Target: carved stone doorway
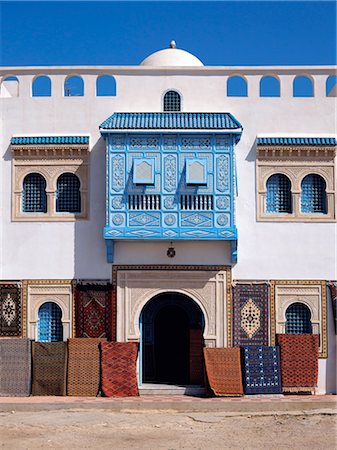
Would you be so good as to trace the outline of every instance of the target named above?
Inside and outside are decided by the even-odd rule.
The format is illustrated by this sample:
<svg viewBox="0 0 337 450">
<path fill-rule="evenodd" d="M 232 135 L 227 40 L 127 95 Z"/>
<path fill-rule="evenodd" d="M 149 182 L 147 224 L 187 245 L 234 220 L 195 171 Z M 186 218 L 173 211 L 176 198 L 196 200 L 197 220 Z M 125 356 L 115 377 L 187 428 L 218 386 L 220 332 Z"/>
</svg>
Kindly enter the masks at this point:
<svg viewBox="0 0 337 450">
<path fill-rule="evenodd" d="M 146 304 L 142 311 L 141 317 L 142 353 L 142 382 L 188 385 L 189 384 L 203 384 L 203 341 L 204 319 L 201 309 L 192 299 L 185 295 L 172 292 L 157 295 Z"/>
</svg>

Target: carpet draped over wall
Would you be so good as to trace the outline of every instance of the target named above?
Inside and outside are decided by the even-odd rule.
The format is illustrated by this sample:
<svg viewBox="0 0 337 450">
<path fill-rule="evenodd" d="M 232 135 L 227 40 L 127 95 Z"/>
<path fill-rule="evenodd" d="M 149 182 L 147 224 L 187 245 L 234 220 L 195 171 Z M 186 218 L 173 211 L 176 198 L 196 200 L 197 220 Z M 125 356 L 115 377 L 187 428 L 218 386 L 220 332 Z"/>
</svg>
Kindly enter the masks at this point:
<svg viewBox="0 0 337 450">
<path fill-rule="evenodd" d="M 70 338 L 68 341 L 68 363 L 67 386 L 67 396 L 96 396 L 98 393 L 100 385 L 100 357 L 99 344 L 107 339 L 83 338 Z"/>
<path fill-rule="evenodd" d="M 13 336 L 21 336 L 21 290 L 19 285 L 15 283 L 9 283 L 1 284 L 0 282 L 0 336 L 8 337 Z"/>
<path fill-rule="evenodd" d="M 292 392 L 310 390 L 317 386 L 318 376 L 318 348 L 319 336 L 316 334 L 279 334 L 277 337 L 280 348 L 282 383 L 283 391 L 288 391 Z"/>
<path fill-rule="evenodd" d="M 244 382 L 245 394 L 262 394 L 275 393 L 277 394 L 282 392 L 280 368 L 280 356 L 279 347 L 257 346 L 248 346 L 243 348 L 243 362 Z"/>
<path fill-rule="evenodd" d="M 268 326 L 269 304 L 269 286 L 265 283 L 258 284 L 250 283 L 235 284 L 232 288 L 233 304 L 233 344 L 235 347 L 251 345 L 268 345 Z"/>
<path fill-rule="evenodd" d="M 102 338 L 106 338 L 109 340 L 114 340 L 114 334 L 115 336 L 113 319 L 114 299 L 114 292 L 110 284 L 103 285 L 99 284 L 78 284 L 75 289 L 75 319 L 76 337 Z"/>
<path fill-rule="evenodd" d="M 102 381 L 102 391 L 106 397 L 114 397 L 137 396 L 139 395 L 138 388 L 136 366 L 139 344 L 132 342 L 125 343 L 121 342 L 101 342 L 101 349 Z"/>
<path fill-rule="evenodd" d="M 67 358 L 67 342 L 33 342 L 32 347 L 32 360 L 33 364 L 32 387 L 32 395 L 41 396 L 50 396 L 48 395 L 62 396 L 66 395 L 66 380 Z"/>
<path fill-rule="evenodd" d="M 240 348 L 204 348 L 204 353 L 206 373 L 210 389 L 211 389 L 216 396 L 239 396 L 243 395 L 240 352 Z"/>
<path fill-rule="evenodd" d="M 329 285 L 331 296 L 332 305 L 332 309 L 333 313 L 335 330 L 335 334 L 337 334 L 337 282 L 330 282 Z"/>
<path fill-rule="evenodd" d="M 0 339 L 0 396 L 29 396 L 31 389 L 31 343 L 30 339 L 24 338 L 14 338 L 10 339 Z"/>
</svg>

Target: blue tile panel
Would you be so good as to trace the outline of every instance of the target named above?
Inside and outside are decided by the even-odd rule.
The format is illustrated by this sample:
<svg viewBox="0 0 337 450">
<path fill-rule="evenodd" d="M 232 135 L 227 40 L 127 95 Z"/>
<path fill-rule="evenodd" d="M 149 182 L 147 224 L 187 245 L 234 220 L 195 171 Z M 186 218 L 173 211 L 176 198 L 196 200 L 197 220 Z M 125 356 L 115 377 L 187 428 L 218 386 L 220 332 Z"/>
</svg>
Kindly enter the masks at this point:
<svg viewBox="0 0 337 450">
<path fill-rule="evenodd" d="M 277 394 L 282 392 L 280 366 L 280 356 L 279 347 L 259 346 L 253 346 L 243 346 L 243 359 L 244 381 L 244 386 L 245 394 L 262 394 L 273 393 Z"/>
<path fill-rule="evenodd" d="M 242 128 L 240 123 L 229 113 L 190 113 L 168 112 L 162 113 L 114 113 L 100 125 L 100 130 L 106 130 L 141 129 L 145 130 L 158 129 L 185 129 L 206 130 L 210 129 L 225 130 L 238 130 Z"/>
<path fill-rule="evenodd" d="M 14 137 L 10 140 L 12 145 L 37 145 L 42 144 L 40 145 L 53 144 L 89 144 L 89 136 L 38 136 L 36 137 Z"/>
<path fill-rule="evenodd" d="M 257 145 L 295 145 L 318 146 L 323 146 L 321 145 L 329 146 L 333 146 L 337 145 L 337 140 L 334 138 L 310 137 L 261 137 L 257 138 Z"/>
</svg>

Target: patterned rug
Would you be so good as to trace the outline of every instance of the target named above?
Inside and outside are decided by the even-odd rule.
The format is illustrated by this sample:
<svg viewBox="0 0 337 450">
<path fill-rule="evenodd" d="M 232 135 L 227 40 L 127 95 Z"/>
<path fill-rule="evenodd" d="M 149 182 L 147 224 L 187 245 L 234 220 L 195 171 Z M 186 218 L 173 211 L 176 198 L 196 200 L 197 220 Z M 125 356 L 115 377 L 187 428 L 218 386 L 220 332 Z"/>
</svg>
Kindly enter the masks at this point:
<svg viewBox="0 0 337 450">
<path fill-rule="evenodd" d="M 245 284 L 237 284 L 232 287 L 233 297 L 233 344 L 235 347 L 251 345 L 268 345 L 268 325 L 269 303 L 269 288 L 267 284 Z"/>
<path fill-rule="evenodd" d="M 83 338 L 70 338 L 68 341 L 68 362 L 67 385 L 67 396 L 96 396 L 98 393 L 100 385 L 100 357 L 99 344 L 107 339 Z"/>
<path fill-rule="evenodd" d="M 60 396 L 66 395 L 66 376 L 67 354 L 67 342 L 32 342 L 32 364 L 33 368 L 32 381 L 32 395 L 41 396 L 47 396 L 51 395 Z"/>
<path fill-rule="evenodd" d="M 335 334 L 337 334 L 337 282 L 330 282 L 329 285 L 330 290 L 331 294 L 332 307 L 334 320 L 335 330 Z"/>
<path fill-rule="evenodd" d="M 29 396 L 31 391 L 31 340 L 24 338 L 13 338 L 11 339 L 0 339 L 0 396 Z"/>
<path fill-rule="evenodd" d="M 246 394 L 262 394 L 273 393 L 277 394 L 282 392 L 280 368 L 280 356 L 279 347 L 257 346 L 248 346 L 243 348 L 243 361 L 244 383 L 244 389 Z"/>
<path fill-rule="evenodd" d="M 0 336 L 4 336 L 8 337 L 13 336 L 21 336 L 21 292 L 20 288 L 17 284 L 13 283 L 7 283 L 5 284 L 0 284 Z"/>
<path fill-rule="evenodd" d="M 239 396 L 243 395 L 242 378 L 241 371 L 240 348 L 204 348 L 204 353 L 206 372 L 209 385 L 210 388 L 216 396 Z"/>
<path fill-rule="evenodd" d="M 139 396 L 136 369 L 136 364 L 139 344 L 131 342 L 127 343 L 115 342 L 102 342 L 101 347 L 102 383 L 102 391 L 106 397 L 118 397 Z"/>
<path fill-rule="evenodd" d="M 79 285 L 76 286 L 75 293 L 75 319 L 76 337 L 105 338 L 111 340 L 114 336 L 112 318 L 112 311 L 113 307 L 112 302 L 112 287 L 110 284 L 104 285 L 95 284 L 85 285 Z"/>
<path fill-rule="evenodd" d="M 312 390 L 317 385 L 318 375 L 318 346 L 319 336 L 316 334 L 277 334 L 280 350 L 282 381 L 283 392 L 296 392 Z"/>
</svg>

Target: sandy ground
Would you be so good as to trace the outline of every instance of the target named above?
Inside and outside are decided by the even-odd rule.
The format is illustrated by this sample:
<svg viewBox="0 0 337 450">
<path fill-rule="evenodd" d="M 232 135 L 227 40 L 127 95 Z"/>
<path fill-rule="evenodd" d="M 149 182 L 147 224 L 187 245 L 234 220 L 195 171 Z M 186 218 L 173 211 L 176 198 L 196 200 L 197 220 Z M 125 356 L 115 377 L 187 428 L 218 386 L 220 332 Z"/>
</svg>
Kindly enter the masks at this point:
<svg viewBox="0 0 337 450">
<path fill-rule="evenodd" d="M 167 411 L 136 411 L 115 412 L 100 410 L 59 410 L 57 411 L 31 412 L 0 412 L 0 436 L 1 448 L 8 449 L 162 449 L 209 449 L 277 449 L 335 450 L 337 446 L 337 416 L 334 410 L 282 413 L 255 413 L 251 414 L 215 412 L 209 413 L 194 413 Z"/>
</svg>

